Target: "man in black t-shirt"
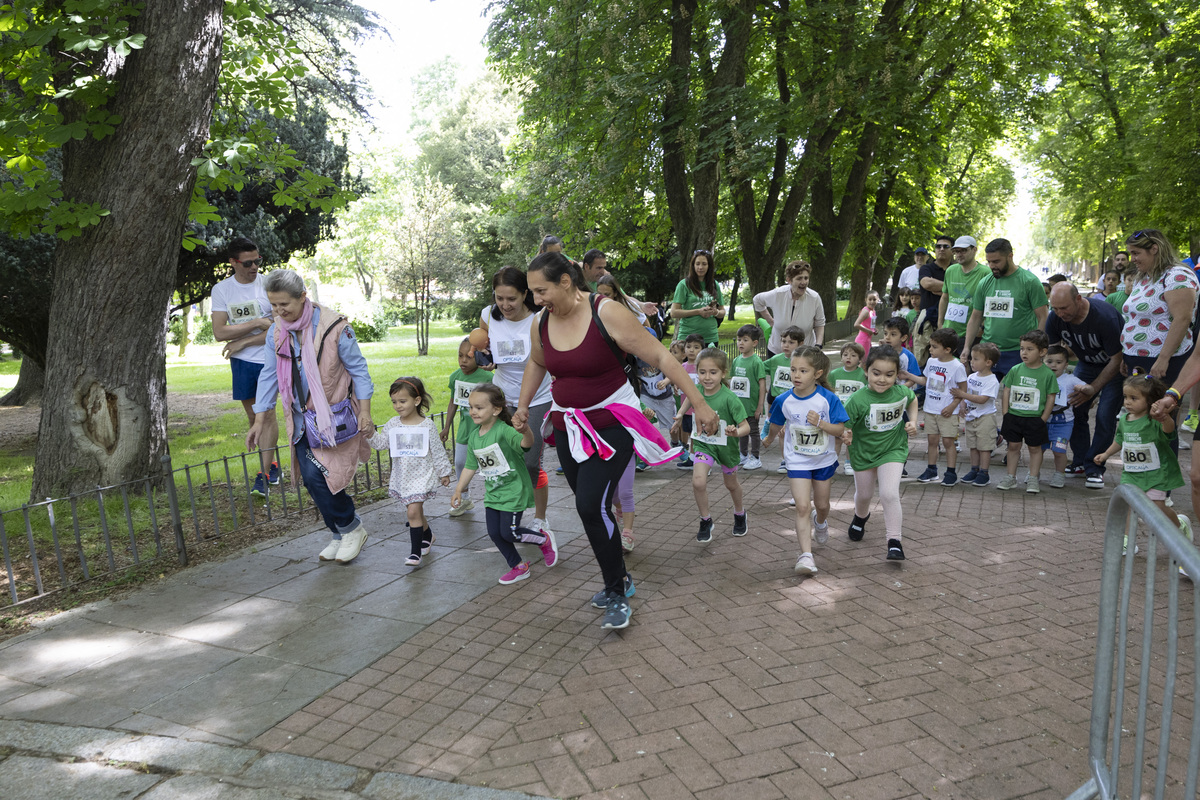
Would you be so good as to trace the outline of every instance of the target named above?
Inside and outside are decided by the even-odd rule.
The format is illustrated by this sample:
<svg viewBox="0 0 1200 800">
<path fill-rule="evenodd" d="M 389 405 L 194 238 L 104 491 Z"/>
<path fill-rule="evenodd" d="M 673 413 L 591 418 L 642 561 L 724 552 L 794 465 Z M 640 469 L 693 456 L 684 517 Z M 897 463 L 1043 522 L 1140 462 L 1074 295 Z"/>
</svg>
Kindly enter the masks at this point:
<svg viewBox="0 0 1200 800">
<path fill-rule="evenodd" d="M 1123 358 L 1120 338 L 1122 326 L 1121 314 L 1102 298 L 1084 298 L 1071 282 L 1059 282 L 1052 288 L 1049 301 L 1051 309 L 1046 319 L 1046 332 L 1050 343 L 1068 346 L 1079 360 L 1073 374 L 1086 384 L 1075 389 L 1067 400 L 1076 413 L 1071 437 L 1072 461 L 1066 470 L 1068 475 L 1087 475 L 1086 488 L 1103 488 L 1105 467 L 1094 464 L 1094 456 L 1106 451 L 1113 442 L 1117 416 L 1123 401 L 1122 383 L 1119 374 Z M 1088 413 L 1098 397 L 1095 434 L 1089 438 Z"/>
</svg>

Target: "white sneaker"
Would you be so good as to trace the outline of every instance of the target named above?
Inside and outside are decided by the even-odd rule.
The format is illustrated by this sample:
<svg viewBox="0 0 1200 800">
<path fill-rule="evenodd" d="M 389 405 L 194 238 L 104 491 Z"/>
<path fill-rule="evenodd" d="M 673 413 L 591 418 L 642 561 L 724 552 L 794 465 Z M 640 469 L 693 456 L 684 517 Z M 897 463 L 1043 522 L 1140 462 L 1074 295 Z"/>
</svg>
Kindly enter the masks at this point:
<svg viewBox="0 0 1200 800">
<path fill-rule="evenodd" d="M 472 500 L 468 497 L 464 496 L 461 500 L 459 507 L 450 509 L 448 516 L 453 517 L 458 517 L 473 509 L 474 505 Z"/>
<path fill-rule="evenodd" d="M 826 544 L 829 538 L 829 525 L 828 520 L 823 524 L 817 522 L 817 512 L 814 508 L 811 512 L 811 518 L 815 541 L 820 544 Z"/>
<path fill-rule="evenodd" d="M 794 572 L 801 575 L 815 575 L 818 571 L 811 553 L 804 553 L 799 556 L 794 568 Z"/>
<path fill-rule="evenodd" d="M 1058 472 L 1054 472 L 1049 479 L 1049 486 L 1053 488 L 1063 488 L 1065 485 L 1065 474 Z"/>
<path fill-rule="evenodd" d="M 761 469 L 763 465 L 760 459 L 752 456 L 750 456 L 745 461 L 743 465 L 744 469 L 749 471 L 754 470 Z"/>
<path fill-rule="evenodd" d="M 747 461 L 749 457 L 748 455 L 741 455 L 739 461 L 739 466 L 744 468 Z"/>
<path fill-rule="evenodd" d="M 848 459 L 843 467 L 843 473 L 848 476 L 854 476 L 855 472 Z"/>
<path fill-rule="evenodd" d="M 785 461 L 781 461 L 776 473 L 782 474 L 786 474 L 788 470 L 787 469 Z"/>
<path fill-rule="evenodd" d="M 343 534 L 340 545 L 335 559 L 338 564 L 347 564 L 353 561 L 359 554 L 367 537 L 367 532 L 360 522 L 359 527 L 352 532 Z"/>
<path fill-rule="evenodd" d="M 1036 493 L 1040 493 L 1040 485 L 1039 478 L 1035 476 L 1028 476 L 1026 483 L 1026 492 L 1031 494 Z"/>
<path fill-rule="evenodd" d="M 341 545 L 341 539 L 332 539 L 328 545 L 319 553 L 319 561 L 331 561 L 335 560 Z"/>
</svg>

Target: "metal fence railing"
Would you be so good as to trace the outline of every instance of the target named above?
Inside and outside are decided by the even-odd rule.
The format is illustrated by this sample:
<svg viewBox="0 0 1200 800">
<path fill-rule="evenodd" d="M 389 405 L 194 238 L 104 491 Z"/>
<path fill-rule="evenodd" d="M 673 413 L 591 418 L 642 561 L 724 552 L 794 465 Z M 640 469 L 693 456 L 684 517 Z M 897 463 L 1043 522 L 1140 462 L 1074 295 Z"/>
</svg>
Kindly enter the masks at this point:
<svg viewBox="0 0 1200 800">
<path fill-rule="evenodd" d="M 250 494 L 259 466 L 259 453 L 252 452 L 175 468 L 169 455 L 163 457 L 161 473 L 60 498 L 51 498 L 0 512 L 0 551 L 3 561 L 5 583 L 0 588 L 0 611 L 105 577 L 118 582 L 132 570 L 172 556 L 184 567 L 189 563 L 189 546 L 210 542 L 237 531 L 315 511 L 301 485 L 293 489 L 286 476 L 275 486 L 267 486 L 264 498 Z M 347 493 L 353 496 L 388 485 L 392 460 L 376 450 L 368 462 L 360 466 Z M 440 429 L 444 411 L 431 415 Z"/>
<path fill-rule="evenodd" d="M 1200 758 L 1200 600 L 1200 587 L 1183 579 L 1176 566 L 1181 566 L 1194 579 L 1200 580 L 1200 553 L 1139 489 L 1123 484 L 1113 494 L 1107 517 L 1101 579 L 1088 760 L 1092 778 L 1069 796 L 1069 800 L 1144 796 L 1196 798 Z M 1190 698 L 1190 723 L 1186 736 L 1173 734 L 1176 704 L 1186 709 Z M 1153 795 L 1142 793 L 1147 771 L 1153 772 Z M 1157 753 L 1152 763 L 1146 754 L 1147 744 L 1157 742 Z M 1140 545 L 1140 557 L 1135 559 L 1139 528 L 1147 532 Z M 1164 565 L 1157 559 L 1160 549 L 1167 555 L 1165 578 L 1160 572 Z M 1132 741 L 1133 755 L 1122 749 L 1122 741 Z M 1135 724 L 1129 726 L 1125 713 L 1136 714 Z M 1136 648 L 1137 628 L 1141 627 L 1141 646 Z M 1180 602 L 1190 594 L 1190 608 Z M 1143 594 L 1140 608 L 1135 587 Z M 1131 632 L 1136 646 L 1129 651 Z M 1165 597 L 1158 587 L 1166 583 Z M 1127 700 L 1127 688 L 1136 692 Z M 1136 680 L 1126 677 L 1136 672 Z"/>
</svg>

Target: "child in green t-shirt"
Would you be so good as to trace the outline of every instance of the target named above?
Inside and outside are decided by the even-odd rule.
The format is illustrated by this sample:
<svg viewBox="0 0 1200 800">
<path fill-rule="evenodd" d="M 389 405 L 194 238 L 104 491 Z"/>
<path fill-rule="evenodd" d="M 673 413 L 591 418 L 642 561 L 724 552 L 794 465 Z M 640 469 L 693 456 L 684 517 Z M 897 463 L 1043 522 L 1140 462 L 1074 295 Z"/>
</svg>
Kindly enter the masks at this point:
<svg viewBox="0 0 1200 800">
<path fill-rule="evenodd" d="M 871 349 L 866 362 L 866 386 L 853 394 L 844 405 L 848 420 L 842 437 L 853 465 L 855 483 L 854 516 L 847 533 L 851 541 L 859 541 L 864 537 L 877 482 L 885 520 L 888 560 L 905 560 L 902 544 L 902 513 L 899 491 L 901 477 L 909 451 L 908 439 L 916 433 L 917 399 L 911 389 L 897 382 L 901 369 L 899 353 L 889 345 L 876 345 Z"/>
<path fill-rule="evenodd" d="M 736 341 L 739 355 L 733 359 L 729 388 L 743 402 L 750 425 L 749 436 L 740 437 L 741 467 L 747 470 L 759 469 L 762 465 L 760 458 L 761 438 L 759 424 L 764 412 L 764 404 L 767 394 L 766 370 L 761 359 L 755 352 L 761 338 L 761 330 L 757 325 L 749 324 L 739 328 Z"/>
<path fill-rule="evenodd" d="M 861 365 L 866 353 L 864 347 L 856 342 L 849 342 L 841 348 L 840 359 L 841 366 L 830 371 L 829 382 L 839 399 L 844 405 L 854 393 L 866 384 L 865 372 Z M 841 437 L 836 437 L 834 446 L 835 452 L 840 461 L 842 444 Z M 850 476 L 855 473 L 848 458 L 843 467 L 844 474 Z"/>
<path fill-rule="evenodd" d="M 557 563 L 558 557 L 554 534 L 547 529 L 536 531 L 520 526 L 523 511 L 534 504 L 533 484 L 524 463 L 524 453 L 532 447 L 535 439 L 531 428 L 520 434 L 512 426 L 503 391 L 493 383 L 480 383 L 470 392 L 469 413 L 476 427 L 469 436 L 466 463 L 451 499 L 451 507 L 458 508 L 470 482 L 477 471 L 485 478 L 485 517 L 489 536 L 510 567 L 498 582 L 505 585 L 525 580 L 529 575 L 530 563 L 522 560 L 514 543 L 532 543 L 539 546 L 546 566 L 551 567 Z"/>
<path fill-rule="evenodd" d="M 1001 490 L 1011 490 L 1017 486 L 1016 474 L 1022 443 L 1027 446 L 1029 453 L 1029 473 L 1026 492 L 1040 493 L 1040 471 L 1043 458 L 1042 445 L 1049 442 L 1048 421 L 1053 410 L 1058 384 L 1054 372 L 1044 365 L 1043 360 L 1049 345 L 1047 334 L 1038 328 L 1027 332 L 1019 338 L 1020 362 L 1004 376 L 1000 391 L 1000 408 L 1002 416 L 1001 435 L 1008 443 L 1007 474 L 996 487 Z"/>
<path fill-rule="evenodd" d="M 764 364 L 768 395 L 766 407 L 770 408 L 777 397 L 793 389 L 790 366 L 792 353 L 805 342 L 805 332 L 797 326 L 791 326 L 781 333 L 782 353 L 765 360 Z M 777 473 L 783 474 L 787 472 L 785 460 L 781 460 Z M 764 417 L 761 436 L 767 436 L 768 420 Z"/>
<path fill-rule="evenodd" d="M 1124 407 L 1125 414 L 1118 420 L 1114 442 L 1107 450 L 1093 458 L 1096 464 L 1101 466 L 1120 449 L 1124 465 L 1120 483 L 1139 487 L 1169 519 L 1174 518 L 1189 542 L 1193 539 L 1192 527 L 1189 519 L 1185 514 L 1176 514 L 1166 503 L 1168 491 L 1184 486 L 1184 481 L 1177 457 L 1170 444 L 1176 437 L 1175 420 L 1169 414 L 1160 421 L 1149 416 L 1150 407 L 1165 396 L 1167 387 L 1160 379 L 1147 375 L 1137 375 L 1126 379 L 1123 385 Z M 1188 578 L 1187 573 L 1180 567 L 1179 572 Z"/>
<path fill-rule="evenodd" d="M 449 435 L 456 408 L 459 409 L 455 439 L 454 463 L 456 479 L 461 476 L 468 450 L 467 443 L 469 435 L 475 428 L 468 411 L 468 400 L 471 389 L 478 383 L 491 382 L 492 376 L 490 372 L 480 369 L 473 355 L 473 348 L 468 338 L 463 338 L 458 351 L 458 369 L 449 376 L 448 383 L 450 399 L 444 415 L 444 422 L 440 434 L 441 441 L 445 443 Z M 473 508 L 473 503 L 468 493 L 463 499 L 463 503 L 459 507 L 450 509 L 449 516 L 454 517 L 460 516 Z"/>
<path fill-rule="evenodd" d="M 719 466 L 734 506 L 733 536 L 745 536 L 748 530 L 747 519 L 743 504 L 743 492 L 737 477 L 739 454 L 737 439 L 750 433 L 744 404 L 725 384 L 729 357 L 720 349 L 708 348 L 701 352 L 696 360 L 698 383 L 708 404 L 721 420 L 717 433 L 709 435 L 698 429 L 693 431 L 691 439 L 693 470 L 693 489 L 701 520 L 696 540 L 705 543 L 712 541 L 713 521 L 711 517 L 706 482 L 711 468 Z M 685 398 L 676 417 L 673 433 L 681 427 L 681 421 L 691 403 Z"/>
</svg>

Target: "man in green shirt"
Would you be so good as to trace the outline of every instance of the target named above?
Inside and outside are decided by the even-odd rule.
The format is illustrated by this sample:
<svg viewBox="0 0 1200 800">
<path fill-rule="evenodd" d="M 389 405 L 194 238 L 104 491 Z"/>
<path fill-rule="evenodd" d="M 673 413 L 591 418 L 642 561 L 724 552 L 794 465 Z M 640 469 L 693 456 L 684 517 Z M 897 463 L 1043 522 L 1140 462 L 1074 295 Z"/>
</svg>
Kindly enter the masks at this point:
<svg viewBox="0 0 1200 800">
<path fill-rule="evenodd" d="M 955 241 L 951 252 L 955 262 L 946 268 L 942 294 L 938 310 L 938 328 L 948 327 L 958 335 L 960 344 L 966 332 L 973 296 L 983 278 L 989 274 L 989 270 L 976 260 L 977 248 L 976 240 L 970 236 L 961 236 Z M 959 356 L 962 352 L 955 352 L 955 356 Z"/>
<path fill-rule="evenodd" d="M 972 296 L 971 311 L 963 338 L 962 357 L 965 363 L 969 363 L 971 347 L 978 340 L 995 344 L 1001 353 L 1000 362 L 992 369 L 999 379 L 1020 361 L 1020 337 L 1031 329 L 1044 328 L 1048 310 L 1048 302 L 1041 281 L 1031 273 L 1017 266 L 1013 257 L 1012 245 L 1007 239 L 999 238 L 991 241 L 985 248 L 985 257 L 991 274 L 981 280 Z"/>
</svg>

